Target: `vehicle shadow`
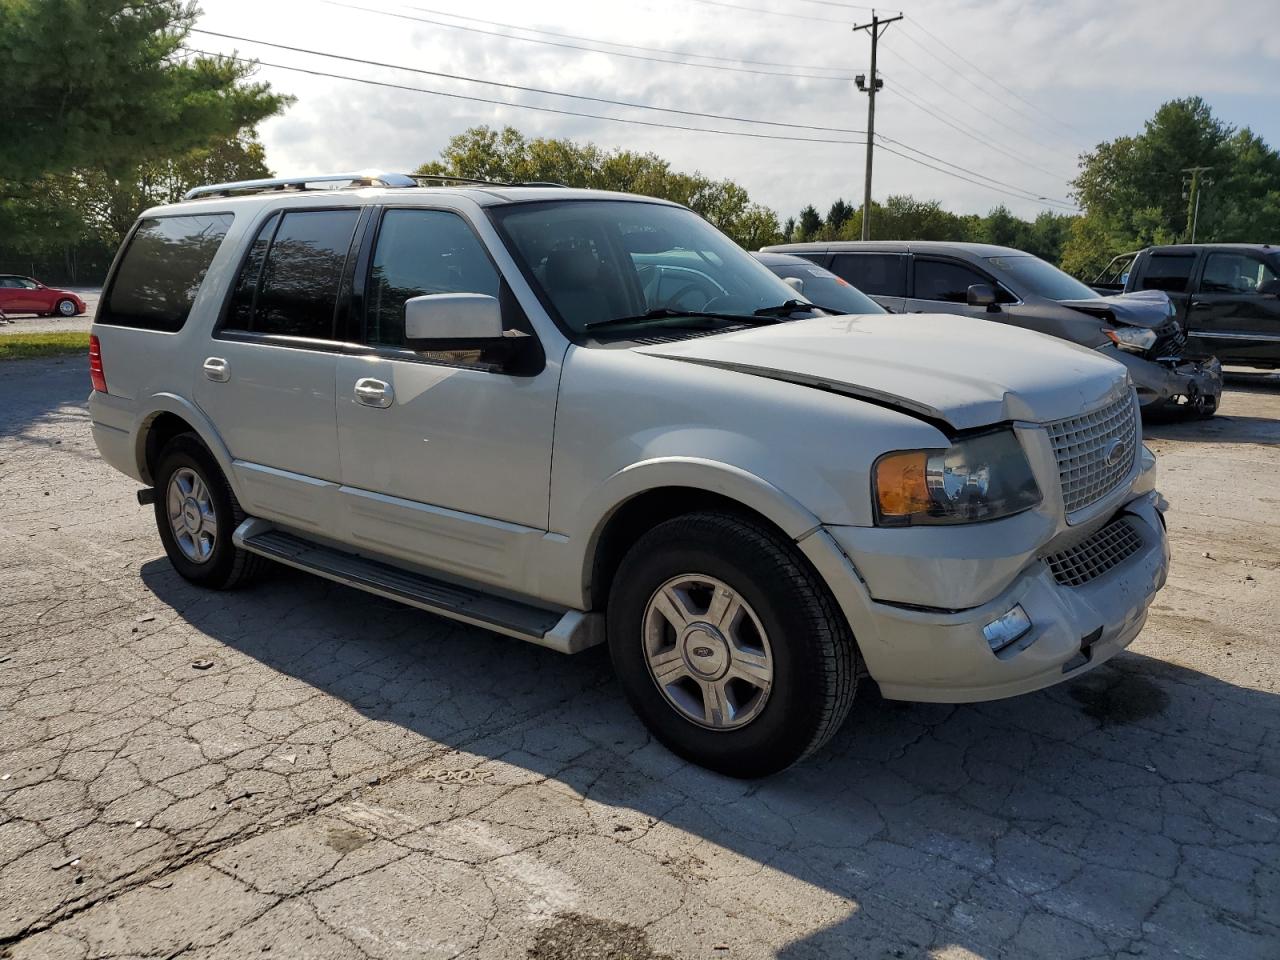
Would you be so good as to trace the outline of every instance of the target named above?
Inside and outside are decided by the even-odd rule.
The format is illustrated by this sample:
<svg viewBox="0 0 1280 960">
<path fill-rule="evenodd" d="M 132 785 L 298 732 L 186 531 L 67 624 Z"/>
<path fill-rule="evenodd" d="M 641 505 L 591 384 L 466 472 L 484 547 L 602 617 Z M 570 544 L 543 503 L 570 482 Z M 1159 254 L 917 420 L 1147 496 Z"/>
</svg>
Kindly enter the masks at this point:
<svg viewBox="0 0 1280 960">
<path fill-rule="evenodd" d="M 1219 414 L 1207 420 L 1168 419 L 1164 420 L 1144 419 L 1143 430 L 1144 439 L 1171 440 L 1200 443 L 1280 444 L 1280 418 L 1272 418 Z"/>
<path fill-rule="evenodd" d="M 732 781 L 679 761 L 649 739 L 622 699 L 602 648 L 568 658 L 279 568 L 262 584 L 225 599 L 182 582 L 165 560 L 152 560 L 140 572 L 153 594 L 193 627 L 229 648 L 420 739 L 514 766 L 594 801 L 619 818 L 618 857 L 650 820 L 686 836 L 685 880 L 711 924 L 741 930 L 734 954 L 715 940 L 689 943 L 689 956 L 742 955 L 760 935 L 784 943 L 778 958 L 913 957 L 950 947 L 954 956 L 1083 957 L 1114 954 L 1144 939 L 1155 954 L 1266 956 L 1269 926 L 1258 926 L 1259 903 L 1280 903 L 1280 874 L 1263 866 L 1280 837 L 1280 791 L 1275 789 L 1280 741 L 1280 695 L 1234 686 L 1172 663 L 1126 653 L 1071 684 L 998 703 L 958 706 L 891 703 L 864 684 L 850 720 L 837 738 L 814 758 L 766 781 Z M 439 786 L 409 778 L 425 806 L 440 802 Z M 790 924 L 777 914 L 808 900 L 815 910 Z M 788 901 L 769 906 L 770 887 L 785 884 Z M 523 825 L 556 831 L 534 809 Z M 758 904 L 740 918 L 723 903 Z M 813 932 L 812 915 L 842 918 Z M 766 877 L 754 888 L 742 861 Z"/>
</svg>

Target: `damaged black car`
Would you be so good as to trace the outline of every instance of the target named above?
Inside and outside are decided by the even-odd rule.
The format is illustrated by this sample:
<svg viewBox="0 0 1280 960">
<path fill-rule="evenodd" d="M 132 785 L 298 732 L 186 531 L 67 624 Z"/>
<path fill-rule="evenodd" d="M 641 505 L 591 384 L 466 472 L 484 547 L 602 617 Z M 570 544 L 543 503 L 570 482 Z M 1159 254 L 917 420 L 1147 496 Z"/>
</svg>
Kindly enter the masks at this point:
<svg viewBox="0 0 1280 960">
<path fill-rule="evenodd" d="M 1213 357 L 1195 357 L 1188 352 L 1186 334 L 1168 297 L 1159 290 L 1104 296 L 1045 261 L 1017 249 L 976 243 L 837 241 L 770 246 L 765 251 L 799 255 L 829 269 L 894 313 L 959 313 L 1028 328 L 1105 352 L 1127 366 L 1145 412 L 1169 412 L 1198 417 L 1211 417 L 1218 407 L 1222 386 L 1221 364 Z"/>
</svg>

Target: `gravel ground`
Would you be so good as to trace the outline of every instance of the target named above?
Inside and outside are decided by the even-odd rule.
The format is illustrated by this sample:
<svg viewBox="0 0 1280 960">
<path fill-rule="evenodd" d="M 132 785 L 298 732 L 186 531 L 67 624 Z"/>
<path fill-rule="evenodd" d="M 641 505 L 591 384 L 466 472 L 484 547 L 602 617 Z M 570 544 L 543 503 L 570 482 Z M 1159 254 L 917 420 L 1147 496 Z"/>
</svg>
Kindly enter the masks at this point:
<svg viewBox="0 0 1280 960">
<path fill-rule="evenodd" d="M 86 313 L 73 318 L 49 317 L 39 317 L 28 314 L 7 314 L 13 323 L 0 325 L 0 336 L 16 333 L 48 332 L 63 331 L 72 332 L 89 330 L 98 305 L 101 292 L 100 288 L 65 287 L 61 288 L 78 294 L 86 305 Z"/>
<path fill-rule="evenodd" d="M 601 649 L 567 658 L 283 570 L 247 591 L 219 595 L 188 587 L 164 561 L 149 511 L 135 504 L 133 484 L 98 461 L 88 430 L 81 360 L 11 362 L 0 368 L 0 955 L 12 958 L 365 958 L 885 958 L 1280 957 L 1280 520 L 1280 380 L 1234 377 L 1215 421 L 1155 428 L 1175 561 L 1148 627 L 1128 652 L 1072 684 L 1005 702 L 959 707 L 886 703 L 866 684 L 844 732 L 814 760 L 763 783 L 737 783 L 683 764 L 652 742 L 622 702 Z"/>
</svg>

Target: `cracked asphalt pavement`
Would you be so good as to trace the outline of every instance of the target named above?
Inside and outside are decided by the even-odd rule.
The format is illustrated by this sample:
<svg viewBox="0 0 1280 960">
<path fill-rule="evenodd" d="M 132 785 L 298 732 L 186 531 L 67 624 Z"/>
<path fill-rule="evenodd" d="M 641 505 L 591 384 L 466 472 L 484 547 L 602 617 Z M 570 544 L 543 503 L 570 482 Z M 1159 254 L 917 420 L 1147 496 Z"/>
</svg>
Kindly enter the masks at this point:
<svg viewBox="0 0 1280 960">
<path fill-rule="evenodd" d="M 9 958 L 448 958 L 900 958 L 1280 957 L 1280 485 L 1280 379 L 1233 376 L 1215 421 L 1150 429 L 1170 510 L 1174 570 L 1146 629 L 1130 650 L 1078 681 L 1009 701 L 958 707 L 886 703 L 865 683 L 848 725 L 819 757 L 765 782 L 733 782 L 682 763 L 650 740 L 624 704 L 600 648 L 570 659 L 281 569 L 247 591 L 219 595 L 189 587 L 165 562 L 149 510 L 134 502 L 135 485 L 99 462 L 87 427 L 85 363 L 77 358 L 0 364 L 0 955 Z"/>
</svg>

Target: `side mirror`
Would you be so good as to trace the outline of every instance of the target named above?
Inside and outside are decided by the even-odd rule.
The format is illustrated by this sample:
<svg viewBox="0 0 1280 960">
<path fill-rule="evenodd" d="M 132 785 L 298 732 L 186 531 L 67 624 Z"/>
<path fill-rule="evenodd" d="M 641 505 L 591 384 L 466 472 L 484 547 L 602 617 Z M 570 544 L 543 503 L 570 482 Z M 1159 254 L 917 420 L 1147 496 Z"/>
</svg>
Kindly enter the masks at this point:
<svg viewBox="0 0 1280 960">
<path fill-rule="evenodd" d="M 1266 280 L 1260 281 L 1255 289 L 1257 293 L 1264 296 L 1280 296 L 1280 279 L 1273 278 Z"/>
<path fill-rule="evenodd" d="M 782 280 L 794 290 L 798 293 L 803 293 L 804 282 L 803 279 L 796 277 L 787 277 Z"/>
<path fill-rule="evenodd" d="M 405 301 L 405 346 L 411 349 L 435 351 L 481 349 L 501 345 L 505 340 L 499 300 L 491 296 L 471 293 L 426 294 Z"/>
<path fill-rule="evenodd" d="M 989 310 L 995 307 L 997 298 L 994 290 L 988 283 L 971 284 L 967 289 L 967 305 L 977 307 L 984 307 Z"/>
</svg>

